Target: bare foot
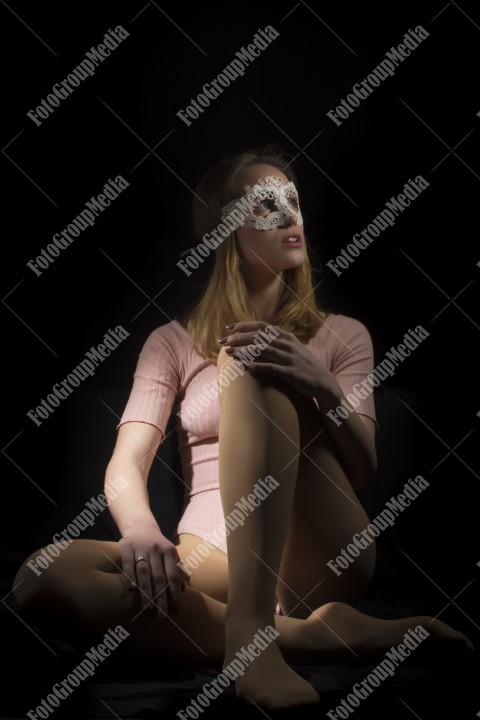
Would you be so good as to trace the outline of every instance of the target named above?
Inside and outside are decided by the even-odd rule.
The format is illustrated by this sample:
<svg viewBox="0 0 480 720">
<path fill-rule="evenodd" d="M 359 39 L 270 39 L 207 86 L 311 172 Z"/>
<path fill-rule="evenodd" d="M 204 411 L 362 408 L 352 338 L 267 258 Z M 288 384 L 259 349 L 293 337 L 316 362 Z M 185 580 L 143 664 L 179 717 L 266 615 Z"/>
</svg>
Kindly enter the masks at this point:
<svg viewBox="0 0 480 720">
<path fill-rule="evenodd" d="M 441 621 L 428 616 L 421 616 L 388 620 L 371 617 L 344 603 L 332 602 L 321 606 L 309 616 L 299 630 L 302 654 L 305 663 L 319 661 L 343 662 L 349 664 L 356 664 L 379 657 L 393 646 L 397 646 L 407 640 L 406 646 L 411 652 L 412 660 L 431 657 L 440 653 L 443 659 L 472 659 L 474 647 L 471 641 L 464 635 Z"/>
<path fill-rule="evenodd" d="M 274 710 L 284 708 L 303 706 L 320 702 L 320 697 L 311 684 L 299 676 L 286 662 L 274 638 L 274 630 L 268 633 L 269 637 L 266 641 L 267 634 L 260 633 L 258 626 L 249 633 L 242 626 L 241 633 L 228 634 L 223 668 L 229 666 L 232 671 L 237 669 L 235 661 L 239 659 L 239 652 L 245 649 L 257 655 L 250 662 L 243 656 L 242 664 L 245 666 L 235 680 L 237 696 L 250 704 L 255 704 L 266 710 Z M 254 635 L 260 636 L 263 642 L 254 642 Z"/>
</svg>

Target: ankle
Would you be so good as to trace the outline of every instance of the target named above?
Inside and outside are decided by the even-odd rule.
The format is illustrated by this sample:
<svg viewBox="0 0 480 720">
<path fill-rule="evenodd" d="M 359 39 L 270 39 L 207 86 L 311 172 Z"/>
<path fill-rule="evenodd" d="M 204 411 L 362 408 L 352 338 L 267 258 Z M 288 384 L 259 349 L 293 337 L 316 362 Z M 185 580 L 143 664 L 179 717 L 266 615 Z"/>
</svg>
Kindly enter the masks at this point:
<svg viewBox="0 0 480 720">
<path fill-rule="evenodd" d="M 268 655 L 280 653 L 277 642 L 279 634 L 274 625 L 268 625 L 263 626 L 256 624 L 248 627 L 241 625 L 236 626 L 231 632 L 226 631 L 225 655 L 225 659 L 231 659 L 239 653 L 243 654 L 246 652 L 248 656 L 258 657 L 260 651 L 261 655 L 267 654 Z"/>
<path fill-rule="evenodd" d="M 227 607 L 224 620 L 225 631 L 227 639 L 230 637 L 240 637 L 244 638 L 250 634 L 252 635 L 260 630 L 264 630 L 268 627 L 275 629 L 275 616 L 272 610 L 269 612 L 245 612 L 244 608 L 238 611 Z"/>
</svg>

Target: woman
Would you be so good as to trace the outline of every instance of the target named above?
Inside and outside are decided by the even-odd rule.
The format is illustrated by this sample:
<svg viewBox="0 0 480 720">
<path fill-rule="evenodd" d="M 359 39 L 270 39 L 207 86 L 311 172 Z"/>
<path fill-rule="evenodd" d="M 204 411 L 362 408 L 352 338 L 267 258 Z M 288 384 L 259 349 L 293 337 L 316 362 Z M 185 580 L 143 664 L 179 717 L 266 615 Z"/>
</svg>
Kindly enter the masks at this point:
<svg viewBox="0 0 480 720">
<path fill-rule="evenodd" d="M 117 442 L 106 473 L 106 482 L 120 475 L 128 485 L 109 505 L 121 534 L 120 542 L 74 541 L 39 578 L 23 563 L 15 581 L 18 610 L 45 627 L 61 627 L 64 637 L 97 637 L 114 624 L 128 624 L 130 649 L 158 657 L 222 662 L 225 669 L 241 648 L 248 646 L 259 631 L 274 627 L 272 639 L 235 682 L 239 697 L 268 709 L 317 702 L 320 696 L 287 663 L 351 662 L 379 656 L 419 624 L 428 629 L 428 644 L 471 652 L 471 641 L 438 620 L 422 617 L 386 621 L 369 617 L 352 608 L 366 590 L 374 571 L 375 547 L 371 543 L 347 570 L 337 575 L 326 564 L 370 522 L 354 492 L 370 481 L 376 469 L 374 402 L 370 394 L 339 424 L 327 416 L 373 368 L 372 344 L 366 328 L 354 319 L 321 311 L 316 305 L 302 217 L 291 167 L 281 155 L 266 149 L 260 152 L 246 152 L 217 163 L 200 179 L 193 207 L 194 241 L 214 248 L 215 264 L 202 299 L 184 319 L 167 323 L 151 333 L 141 352 L 131 395 L 119 424 Z M 164 536 L 150 509 L 146 486 L 150 468 L 171 413 L 175 411 L 187 502 L 173 542 Z M 210 402 L 195 403 L 209 388 Z M 198 259 L 183 262 L 188 269 L 199 263 Z M 238 361 L 250 349 L 250 363 Z M 243 507 L 241 522 L 231 523 Z"/>
</svg>

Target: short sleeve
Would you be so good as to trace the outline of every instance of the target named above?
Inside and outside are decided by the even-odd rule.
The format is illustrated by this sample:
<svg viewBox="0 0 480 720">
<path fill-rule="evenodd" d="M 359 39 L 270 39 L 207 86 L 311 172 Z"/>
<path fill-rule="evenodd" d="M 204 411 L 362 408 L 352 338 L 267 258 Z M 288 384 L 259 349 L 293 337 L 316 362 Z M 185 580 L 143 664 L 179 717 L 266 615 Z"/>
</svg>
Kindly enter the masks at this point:
<svg viewBox="0 0 480 720">
<path fill-rule="evenodd" d="M 117 428 L 126 422 L 135 421 L 144 422 L 155 426 L 162 431 L 162 442 L 165 435 L 165 430 L 170 417 L 180 383 L 180 377 L 178 365 L 178 358 L 176 358 L 171 346 L 161 328 L 157 328 L 147 339 L 140 353 L 134 375 L 133 386 L 125 408 Z"/>
<path fill-rule="evenodd" d="M 360 322 L 352 318 L 342 317 L 346 324 L 336 331 L 337 336 L 332 349 L 332 364 L 331 369 L 346 399 L 349 394 L 353 394 L 356 402 L 355 411 L 359 414 L 366 415 L 376 422 L 376 417 L 373 393 L 373 388 L 367 383 L 365 387 L 360 385 L 374 368 L 374 361 L 373 346 L 370 335 L 366 327 Z"/>
</svg>

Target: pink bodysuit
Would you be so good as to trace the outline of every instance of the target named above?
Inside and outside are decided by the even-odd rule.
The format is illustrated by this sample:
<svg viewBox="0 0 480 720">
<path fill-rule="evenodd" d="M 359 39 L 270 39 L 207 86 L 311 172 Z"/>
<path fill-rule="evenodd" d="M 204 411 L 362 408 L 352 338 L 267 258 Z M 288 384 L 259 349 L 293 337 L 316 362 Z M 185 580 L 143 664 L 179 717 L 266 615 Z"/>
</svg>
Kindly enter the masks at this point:
<svg viewBox="0 0 480 720">
<path fill-rule="evenodd" d="M 209 389 L 217 387 L 217 364 L 203 358 L 197 351 L 185 329 L 176 321 L 171 321 L 151 333 L 141 351 L 135 373 L 133 387 L 118 427 L 125 422 L 136 421 L 148 423 L 160 429 L 164 439 L 166 426 L 172 413 L 176 414 L 175 423 L 185 487 L 185 505 L 175 533 L 193 533 L 227 553 L 224 516 L 221 503 L 218 474 L 219 398 Z M 334 375 L 345 396 L 373 370 L 373 350 L 370 336 L 364 325 L 355 319 L 341 315 L 330 315 L 306 346 Z M 355 411 L 375 420 L 374 396 L 370 394 L 360 402 Z"/>
</svg>

